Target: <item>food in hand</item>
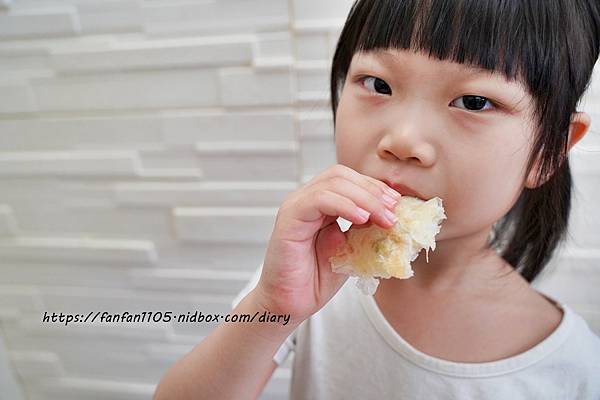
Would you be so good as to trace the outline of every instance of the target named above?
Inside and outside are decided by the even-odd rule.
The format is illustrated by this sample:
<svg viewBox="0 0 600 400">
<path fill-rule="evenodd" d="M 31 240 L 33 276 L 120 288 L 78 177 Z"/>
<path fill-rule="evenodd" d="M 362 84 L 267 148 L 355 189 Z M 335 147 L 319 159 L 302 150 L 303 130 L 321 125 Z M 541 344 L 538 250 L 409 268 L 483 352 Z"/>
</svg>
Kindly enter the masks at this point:
<svg viewBox="0 0 600 400">
<path fill-rule="evenodd" d="M 359 277 L 356 285 L 366 294 L 373 294 L 380 282 L 375 278 L 392 278 L 407 279 L 413 276 L 414 272 L 411 267 L 411 262 L 415 260 L 422 249 L 426 248 L 426 259 L 428 263 L 428 250 L 434 251 L 436 246 L 435 239 L 441 228 L 440 224 L 442 220 L 447 218 L 443 208 L 442 201 L 438 196 L 426 201 L 415 197 L 407 196 L 402 196 L 396 206 L 394 212 L 399 219 L 392 228 L 385 229 L 373 224 L 368 226 L 352 225 L 347 232 L 347 241 L 336 250 L 336 254 L 329 258 L 333 271 Z"/>
</svg>

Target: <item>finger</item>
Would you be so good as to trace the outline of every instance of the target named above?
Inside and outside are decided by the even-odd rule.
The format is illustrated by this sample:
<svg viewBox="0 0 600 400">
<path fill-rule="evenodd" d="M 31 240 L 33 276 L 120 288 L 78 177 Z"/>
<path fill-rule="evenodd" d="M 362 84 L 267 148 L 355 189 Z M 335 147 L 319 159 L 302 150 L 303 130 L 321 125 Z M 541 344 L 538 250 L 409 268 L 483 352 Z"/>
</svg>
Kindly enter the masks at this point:
<svg viewBox="0 0 600 400">
<path fill-rule="evenodd" d="M 308 193 L 302 201 L 297 201 L 296 212 L 296 216 L 301 220 L 309 222 L 322 218 L 323 216 L 340 217 L 357 224 L 365 223 L 369 219 L 370 213 L 356 205 L 351 199 L 329 190 L 317 190 Z"/>
<path fill-rule="evenodd" d="M 333 272 L 329 259 L 336 254 L 337 250 L 342 244 L 346 242 L 346 237 L 337 224 L 333 223 L 320 230 L 316 237 L 315 244 L 318 266 L 318 281 L 320 292 L 328 297 L 321 300 L 326 302 L 342 287 L 344 283 L 350 275 L 337 273 Z"/>
<path fill-rule="evenodd" d="M 304 187 L 307 188 L 311 186 L 333 178 L 337 176 L 343 177 L 368 190 L 375 196 L 382 199 L 386 196 L 397 199 L 400 198 L 400 194 L 398 193 L 383 182 L 369 176 L 360 173 L 349 167 L 340 164 L 336 164 L 326 170 L 309 181 Z"/>
<path fill-rule="evenodd" d="M 394 206 L 398 203 L 389 203 L 375 196 L 363 187 L 349 180 L 336 176 L 328 181 L 313 186 L 314 190 L 329 190 L 351 200 L 357 206 L 367 211 L 371 214 L 370 218 L 376 223 L 384 228 L 388 228 L 394 225 L 395 221 L 392 217 L 396 217 L 393 212 Z"/>
</svg>

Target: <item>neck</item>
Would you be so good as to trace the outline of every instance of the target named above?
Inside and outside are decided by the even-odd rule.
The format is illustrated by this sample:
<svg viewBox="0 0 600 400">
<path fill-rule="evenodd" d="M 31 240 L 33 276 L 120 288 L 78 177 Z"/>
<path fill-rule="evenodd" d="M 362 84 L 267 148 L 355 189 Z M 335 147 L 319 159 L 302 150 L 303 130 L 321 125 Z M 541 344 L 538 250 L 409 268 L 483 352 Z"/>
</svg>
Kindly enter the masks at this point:
<svg viewBox="0 0 600 400">
<path fill-rule="evenodd" d="M 415 275 L 409 279 L 381 279 L 379 283 L 387 289 L 409 293 L 409 291 L 421 291 L 433 295 L 454 292 L 468 292 L 472 293 L 484 291 L 486 293 L 505 285 L 519 273 L 507 274 L 515 270 L 507 263 L 492 249 L 487 247 L 487 240 L 491 227 L 471 235 L 436 241 L 436 251 L 429 251 L 429 262 L 426 261 L 425 250 L 422 250 L 418 257 L 411 264 Z"/>
</svg>

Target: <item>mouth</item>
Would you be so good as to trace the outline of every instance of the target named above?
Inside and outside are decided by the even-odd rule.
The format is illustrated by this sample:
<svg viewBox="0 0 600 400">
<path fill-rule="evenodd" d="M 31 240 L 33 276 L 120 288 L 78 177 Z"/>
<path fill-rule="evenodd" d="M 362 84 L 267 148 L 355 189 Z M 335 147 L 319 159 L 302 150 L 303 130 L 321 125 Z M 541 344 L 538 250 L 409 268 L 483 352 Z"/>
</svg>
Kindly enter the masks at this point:
<svg viewBox="0 0 600 400">
<path fill-rule="evenodd" d="M 428 200 L 421 194 L 408 186 L 398 183 L 394 183 L 388 180 L 384 179 L 382 181 L 392 188 L 398 192 L 403 196 L 409 196 L 418 198 L 424 201 Z"/>
</svg>

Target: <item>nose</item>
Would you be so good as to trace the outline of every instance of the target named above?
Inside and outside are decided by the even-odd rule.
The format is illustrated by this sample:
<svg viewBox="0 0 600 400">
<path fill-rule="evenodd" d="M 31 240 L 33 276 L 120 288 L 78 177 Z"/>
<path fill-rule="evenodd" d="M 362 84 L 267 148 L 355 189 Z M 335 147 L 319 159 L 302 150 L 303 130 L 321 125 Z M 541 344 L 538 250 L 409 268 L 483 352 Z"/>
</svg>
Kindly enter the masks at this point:
<svg viewBox="0 0 600 400">
<path fill-rule="evenodd" d="M 414 107 L 410 110 L 403 110 L 407 112 L 396 113 L 392 115 L 385 127 L 386 130 L 379 142 L 377 148 L 377 153 L 379 157 L 385 160 L 393 161 L 402 160 L 408 162 L 417 163 L 422 166 L 430 166 L 434 162 L 435 156 L 435 149 L 431 141 L 433 137 L 433 124 L 431 112 L 427 112 L 423 110 L 418 110 Z"/>
</svg>

